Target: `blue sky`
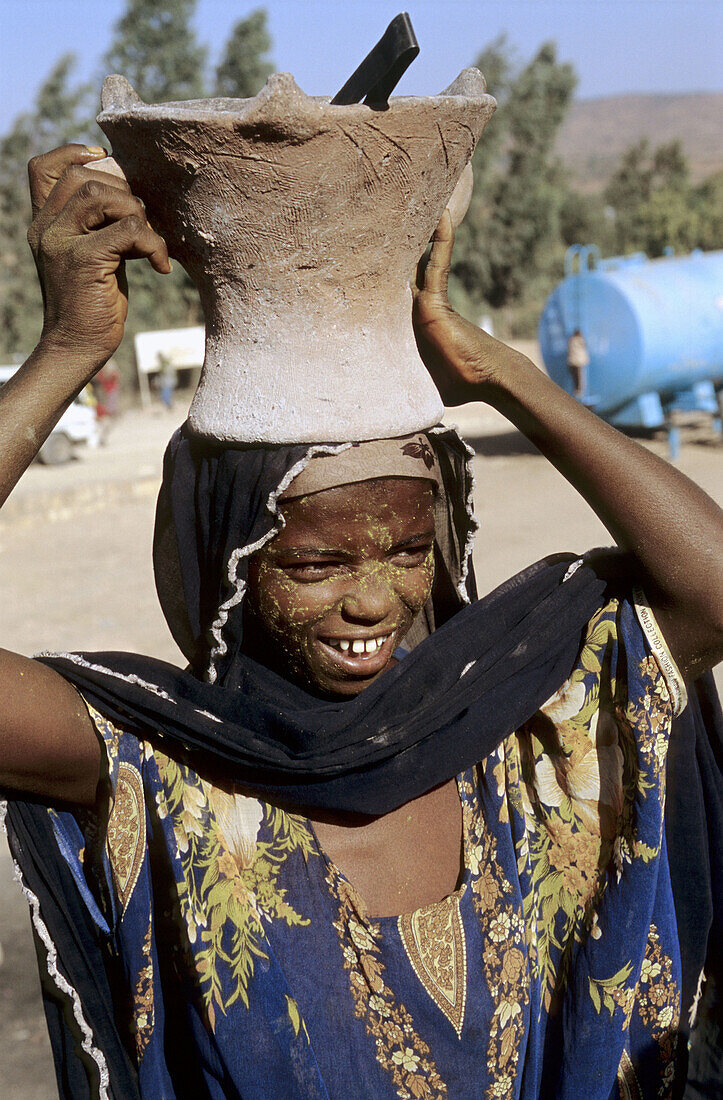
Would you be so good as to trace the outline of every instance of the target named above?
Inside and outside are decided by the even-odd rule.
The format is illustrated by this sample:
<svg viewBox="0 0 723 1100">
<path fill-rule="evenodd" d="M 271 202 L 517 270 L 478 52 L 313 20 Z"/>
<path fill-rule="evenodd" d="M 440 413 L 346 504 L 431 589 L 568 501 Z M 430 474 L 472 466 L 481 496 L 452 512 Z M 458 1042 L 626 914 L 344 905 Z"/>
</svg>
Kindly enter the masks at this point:
<svg viewBox="0 0 723 1100">
<path fill-rule="evenodd" d="M 505 31 L 522 59 L 529 58 L 544 40 L 555 39 L 561 58 L 573 62 L 580 79 L 578 95 L 583 98 L 623 92 L 682 93 L 696 91 L 723 91 L 723 6 L 719 0 L 430 0 L 406 0 L 422 51 L 398 89 L 409 94 L 431 94 L 440 90 L 498 34 Z M 125 9 L 125 0 L 0 0 L 0 132 L 6 130 L 17 113 L 30 107 L 37 88 L 61 53 L 74 50 L 78 56 L 77 76 L 102 81 L 102 56 L 110 41 L 114 24 Z M 273 57 L 277 70 L 292 72 L 300 86 L 310 94 L 333 94 L 384 30 L 390 19 L 404 7 L 404 0 L 266 0 L 274 46 Z M 198 0 L 195 22 L 199 38 L 210 46 L 210 60 L 215 62 L 235 22 L 259 5 L 258 0 Z"/>
</svg>

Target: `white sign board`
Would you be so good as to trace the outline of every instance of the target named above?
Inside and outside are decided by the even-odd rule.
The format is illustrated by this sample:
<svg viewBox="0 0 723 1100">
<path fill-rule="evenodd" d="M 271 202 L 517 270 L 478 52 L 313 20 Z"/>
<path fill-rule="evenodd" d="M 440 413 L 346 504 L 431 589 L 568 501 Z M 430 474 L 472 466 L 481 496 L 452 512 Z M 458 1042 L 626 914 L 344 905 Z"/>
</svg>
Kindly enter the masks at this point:
<svg viewBox="0 0 723 1100">
<path fill-rule="evenodd" d="M 180 368 L 199 367 L 203 365 L 205 346 L 205 331 L 203 326 L 137 333 L 134 338 L 138 373 L 148 374 L 159 371 L 165 363 Z"/>
<path fill-rule="evenodd" d="M 203 365 L 205 350 L 205 331 L 203 326 L 136 333 L 134 339 L 136 360 L 141 396 L 144 405 L 150 402 L 148 375 L 160 371 L 164 365 L 170 365 L 178 369 L 199 368 Z"/>
</svg>

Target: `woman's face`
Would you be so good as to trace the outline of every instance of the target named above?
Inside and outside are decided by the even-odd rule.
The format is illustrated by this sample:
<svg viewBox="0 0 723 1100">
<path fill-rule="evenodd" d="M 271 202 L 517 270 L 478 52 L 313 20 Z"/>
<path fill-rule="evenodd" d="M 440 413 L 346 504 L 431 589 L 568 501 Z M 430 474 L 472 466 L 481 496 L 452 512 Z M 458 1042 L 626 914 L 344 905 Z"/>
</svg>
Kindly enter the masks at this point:
<svg viewBox="0 0 723 1100">
<path fill-rule="evenodd" d="M 282 674 L 323 695 L 349 697 L 357 695 L 389 667 L 395 650 L 428 598 L 433 581 L 434 499 L 432 483 L 420 479 L 386 478 L 333 488 L 285 502 L 281 508 L 286 524 L 279 534 L 250 560 L 249 577 L 250 640 L 245 650 Z"/>
</svg>

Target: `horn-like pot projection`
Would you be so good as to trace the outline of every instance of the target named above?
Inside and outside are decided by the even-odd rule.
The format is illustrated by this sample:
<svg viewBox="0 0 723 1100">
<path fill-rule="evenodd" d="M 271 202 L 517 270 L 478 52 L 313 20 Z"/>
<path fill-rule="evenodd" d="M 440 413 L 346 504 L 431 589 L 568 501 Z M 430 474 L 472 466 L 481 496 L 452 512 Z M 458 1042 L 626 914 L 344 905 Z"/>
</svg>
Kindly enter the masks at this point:
<svg viewBox="0 0 723 1100">
<path fill-rule="evenodd" d="M 467 70 L 439 97 L 394 97 L 385 111 L 362 105 L 333 107 L 327 98 L 308 98 L 288 74 L 276 74 L 253 100 L 219 99 L 155 105 L 144 104 L 122 76 L 106 78 L 98 122 L 113 144 L 113 154 L 133 189 L 145 202 L 150 220 L 198 287 L 207 325 L 204 369 L 188 420 L 196 433 L 226 442 L 290 442 L 356 440 L 405 434 L 438 422 L 442 411 L 440 399 L 419 357 L 412 330 L 409 282 L 418 260 L 495 106 L 478 71 Z"/>
</svg>

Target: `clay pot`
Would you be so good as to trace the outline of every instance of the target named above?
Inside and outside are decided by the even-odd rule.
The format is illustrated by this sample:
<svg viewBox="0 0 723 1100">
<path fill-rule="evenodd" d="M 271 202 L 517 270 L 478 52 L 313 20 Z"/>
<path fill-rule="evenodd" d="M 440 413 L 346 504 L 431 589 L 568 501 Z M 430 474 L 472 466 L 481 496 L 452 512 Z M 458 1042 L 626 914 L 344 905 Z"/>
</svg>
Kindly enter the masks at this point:
<svg viewBox="0 0 723 1100">
<path fill-rule="evenodd" d="M 206 322 L 206 357 L 188 421 L 197 433 L 229 442 L 290 442 L 356 440 L 405 434 L 436 423 L 443 412 L 439 397 L 418 356 L 412 329 L 409 283 L 418 260 L 495 107 L 478 70 L 467 70 L 439 97 L 394 97 L 385 111 L 363 106 L 332 106 L 327 98 L 308 98 L 288 74 L 274 75 L 256 98 L 145 105 L 121 75 L 105 79 L 99 123 L 112 142 L 113 154 L 134 190 L 145 202 L 150 220 L 198 287 Z"/>
</svg>

